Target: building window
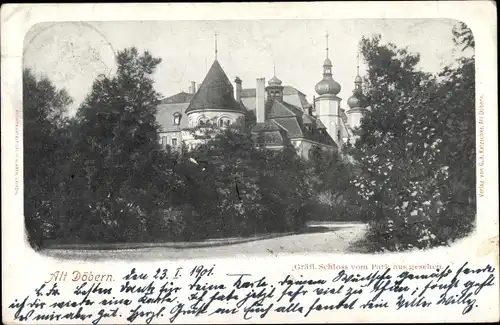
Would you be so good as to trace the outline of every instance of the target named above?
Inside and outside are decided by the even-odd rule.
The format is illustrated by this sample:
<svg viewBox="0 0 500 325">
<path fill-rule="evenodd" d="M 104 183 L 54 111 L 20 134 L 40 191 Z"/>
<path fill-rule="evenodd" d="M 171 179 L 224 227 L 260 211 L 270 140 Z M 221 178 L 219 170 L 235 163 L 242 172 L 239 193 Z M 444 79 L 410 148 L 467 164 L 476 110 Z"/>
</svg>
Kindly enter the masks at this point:
<svg viewBox="0 0 500 325">
<path fill-rule="evenodd" d="M 174 116 L 174 125 L 180 125 L 180 123 L 181 115 L 179 113 L 175 113 Z"/>
<path fill-rule="evenodd" d="M 218 126 L 222 128 L 223 127 L 228 127 L 231 123 L 231 119 L 227 117 L 221 117 L 218 121 Z"/>
<path fill-rule="evenodd" d="M 171 141 L 172 147 L 177 147 L 178 144 L 177 139 L 178 138 L 172 138 Z"/>
<path fill-rule="evenodd" d="M 162 136 L 160 139 L 160 143 L 162 147 L 165 147 L 167 144 L 167 138 L 166 136 Z"/>
<path fill-rule="evenodd" d="M 205 117 L 204 116 L 202 117 L 198 120 L 198 126 L 202 126 L 209 125 L 209 120 Z"/>
</svg>

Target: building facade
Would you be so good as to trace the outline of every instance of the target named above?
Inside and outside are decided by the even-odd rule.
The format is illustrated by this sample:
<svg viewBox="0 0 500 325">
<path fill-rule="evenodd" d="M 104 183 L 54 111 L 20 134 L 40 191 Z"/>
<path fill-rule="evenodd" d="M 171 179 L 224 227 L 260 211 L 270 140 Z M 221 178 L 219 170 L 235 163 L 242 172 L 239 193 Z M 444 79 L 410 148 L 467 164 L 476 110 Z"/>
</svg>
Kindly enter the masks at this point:
<svg viewBox="0 0 500 325">
<path fill-rule="evenodd" d="M 328 57 L 328 45 L 327 54 L 323 66 L 323 79 L 316 84 L 315 89 L 317 94 L 312 105 L 308 102 L 304 93 L 291 86 L 286 85 L 275 75 L 266 82 L 265 78 L 256 78 L 255 88 L 242 88 L 243 81 L 236 76 L 233 86 L 217 59 L 213 63 L 198 89 L 195 82 L 191 82 L 190 91 L 176 94 L 162 100 L 158 106 L 157 120 L 161 126 L 160 143 L 164 147 L 180 148 L 183 144 L 189 148 L 193 148 L 205 140 L 201 131 L 205 125 L 222 129 L 244 118 L 249 111 L 253 111 L 256 117 L 256 123 L 252 130 L 252 135 L 257 145 L 272 149 L 279 149 L 289 144 L 293 145 L 301 156 L 307 159 L 314 147 L 331 152 L 339 152 L 345 143 L 354 141 L 353 129 L 359 126 L 363 114 L 361 77 L 357 74 L 355 81 L 355 88 L 351 97 L 347 100 L 348 110 L 341 108 L 342 99 L 337 96 L 342 88 L 333 78 L 331 61 Z"/>
<path fill-rule="evenodd" d="M 191 82 L 190 93 L 182 92 L 164 99 L 159 104 L 157 110 L 157 120 L 161 126 L 160 139 L 160 144 L 164 147 L 169 146 L 174 149 L 180 148 L 183 144 L 189 148 L 193 148 L 197 145 L 203 142 L 203 135 L 200 129 L 204 126 L 210 126 L 218 128 L 223 128 L 234 123 L 240 119 L 244 119 L 245 114 L 247 111 L 243 104 L 234 97 L 235 92 L 233 86 L 217 60 L 215 60 L 212 65 L 200 86 L 196 90 L 196 82 Z"/>
</svg>

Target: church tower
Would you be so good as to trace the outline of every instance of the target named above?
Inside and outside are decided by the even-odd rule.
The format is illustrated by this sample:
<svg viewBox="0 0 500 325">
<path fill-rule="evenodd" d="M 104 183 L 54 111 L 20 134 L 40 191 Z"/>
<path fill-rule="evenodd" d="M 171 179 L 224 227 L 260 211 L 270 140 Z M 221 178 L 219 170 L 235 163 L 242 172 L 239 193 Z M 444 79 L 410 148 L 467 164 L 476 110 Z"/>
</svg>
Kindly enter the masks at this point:
<svg viewBox="0 0 500 325">
<path fill-rule="evenodd" d="M 354 83 L 355 85 L 352 96 L 347 100 L 347 105 L 351 108 L 347 111 L 348 119 L 348 125 L 353 129 L 360 125 L 363 112 L 362 97 L 362 80 L 359 74 L 359 53 L 358 55 L 357 74 Z"/>
<path fill-rule="evenodd" d="M 326 34 L 326 58 L 323 65 L 323 79 L 315 85 L 315 90 L 319 96 L 316 97 L 314 101 L 318 118 L 325 126 L 328 133 L 335 142 L 341 147 L 340 134 L 340 125 L 341 121 L 340 112 L 340 104 L 341 98 L 337 97 L 337 96 L 341 90 L 341 85 L 332 78 L 332 63 L 328 56 L 328 34 Z"/>
</svg>

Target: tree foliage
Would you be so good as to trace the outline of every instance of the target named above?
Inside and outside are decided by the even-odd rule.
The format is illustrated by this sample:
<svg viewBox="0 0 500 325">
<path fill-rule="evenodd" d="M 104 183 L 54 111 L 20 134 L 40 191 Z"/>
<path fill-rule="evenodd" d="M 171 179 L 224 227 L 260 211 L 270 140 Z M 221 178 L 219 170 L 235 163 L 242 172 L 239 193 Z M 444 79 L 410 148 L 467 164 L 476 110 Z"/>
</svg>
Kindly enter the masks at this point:
<svg viewBox="0 0 500 325">
<path fill-rule="evenodd" d="M 359 214 L 358 203 L 352 198 L 356 196 L 350 183 L 354 171 L 354 167 L 344 154 L 322 150 L 318 147 L 312 147 L 306 166 L 308 175 L 307 177 L 313 196 L 313 201 L 309 203 L 309 219 L 319 221 L 363 221 L 363 216 Z"/>
<path fill-rule="evenodd" d="M 75 152 L 78 158 L 73 161 L 73 168 L 79 172 L 78 178 L 79 182 L 75 194 L 81 196 L 79 212 L 85 214 L 86 218 L 81 218 L 78 213 L 72 213 L 73 218 L 65 228 L 72 234 L 81 234 L 81 239 L 119 240 L 130 241 L 150 237 L 159 222 L 158 207 L 169 202 L 169 195 L 178 184 L 172 170 L 173 158 L 159 148 L 158 135 L 159 126 L 156 121 L 156 107 L 161 95 L 154 90 L 154 82 L 151 77 L 161 60 L 152 56 L 149 52 L 139 53 L 135 47 L 119 52 L 117 56 L 117 72 L 115 76 L 101 78 L 95 81 L 91 92 L 84 101 L 77 112 L 77 124 L 75 128 Z"/>
<path fill-rule="evenodd" d="M 454 43 L 458 46 L 461 46 L 461 51 L 468 49 L 474 49 L 475 47 L 475 40 L 473 34 L 471 30 L 465 23 L 461 22 L 460 22 L 454 26 L 452 31 L 453 35 L 453 39 Z"/>
<path fill-rule="evenodd" d="M 67 160 L 70 153 L 68 131 L 67 126 L 68 122 L 65 116 L 66 111 L 72 100 L 64 89 L 58 90 L 46 77 L 38 79 L 30 69 L 24 69 L 23 74 L 23 122 L 24 134 L 23 138 L 24 154 L 24 213 L 30 242 L 36 247 L 42 244 L 43 237 L 53 231 L 57 213 L 61 208 L 60 195 L 65 192 L 64 183 L 65 179 L 63 162 Z"/>
<path fill-rule="evenodd" d="M 281 151 L 262 150 L 255 147 L 250 131 L 251 123 L 242 121 L 221 131 L 214 125 L 203 125 L 202 130 L 206 140 L 194 149 L 184 153 L 182 159 L 176 169 L 186 184 L 181 195 L 197 212 L 184 220 L 185 239 L 202 239 L 207 237 L 238 236 L 269 232 L 292 231 L 304 225 L 305 220 L 301 220 L 300 209 L 310 194 L 307 191 L 304 163 L 292 147 Z M 200 127 L 192 130 L 192 134 L 200 134 Z"/>
<path fill-rule="evenodd" d="M 351 184 L 357 190 L 361 206 L 371 223 L 369 238 L 375 249 L 402 250 L 414 247 L 426 248 L 447 243 L 449 239 L 460 237 L 471 230 L 475 212 L 474 205 L 475 192 L 474 67 L 472 58 L 460 60 L 457 68 L 446 67 L 438 78 L 418 69 L 419 56 L 398 48 L 394 44 L 382 45 L 380 36 L 361 40 L 361 51 L 368 66 L 365 94 L 371 110 L 362 120 L 358 140 L 353 151 L 359 170 Z"/>
<path fill-rule="evenodd" d="M 56 239 L 66 241 L 130 241 L 150 239 L 163 235 L 166 225 L 161 211 L 176 204 L 173 194 L 177 187 L 182 187 L 180 180 L 173 171 L 176 156 L 160 149 L 158 142 L 158 125 L 156 121 L 156 106 L 160 96 L 154 89 L 154 82 L 151 77 L 161 60 L 146 52 L 140 54 L 134 47 L 117 53 L 117 75 L 110 77 L 101 77 L 95 80 L 90 93 L 81 104 L 74 119 L 61 121 L 62 107 L 70 101 L 64 91 L 56 91 L 47 79 L 37 82 L 29 73 L 25 73 L 24 84 L 25 100 L 24 104 L 26 137 L 25 142 L 26 202 L 31 202 L 26 211 L 27 229 L 37 229 L 35 236 L 40 243 L 48 239 Z M 39 219 L 50 226 L 50 231 L 39 229 L 40 225 L 33 226 L 30 221 Z M 47 206 L 44 211 L 40 207 Z"/>
</svg>

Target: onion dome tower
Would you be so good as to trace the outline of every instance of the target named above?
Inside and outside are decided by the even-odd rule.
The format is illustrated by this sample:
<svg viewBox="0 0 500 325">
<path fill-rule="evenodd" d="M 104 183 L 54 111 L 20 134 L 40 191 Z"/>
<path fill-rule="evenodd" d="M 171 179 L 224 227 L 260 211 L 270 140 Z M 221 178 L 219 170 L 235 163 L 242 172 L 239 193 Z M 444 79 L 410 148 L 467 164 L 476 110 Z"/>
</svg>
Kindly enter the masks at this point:
<svg viewBox="0 0 500 325">
<path fill-rule="evenodd" d="M 341 123 L 340 116 L 340 103 L 341 99 L 337 96 L 341 90 L 341 85 L 332 78 L 332 63 L 329 57 L 328 38 L 329 36 L 327 32 L 326 37 L 326 58 L 323 64 L 323 79 L 315 85 L 315 89 L 318 95 L 314 101 L 318 117 L 325 126 L 328 133 L 337 144 L 340 144 L 340 127 Z"/>
<path fill-rule="evenodd" d="M 329 94 L 335 96 L 342 90 L 340 84 L 333 79 L 331 70 L 332 68 L 332 63 L 328 56 L 328 46 L 327 48 L 327 57 L 324 62 L 323 67 L 323 79 L 315 85 L 315 89 L 318 95 L 325 95 Z"/>
<path fill-rule="evenodd" d="M 356 60 L 358 60 L 357 67 L 357 74 L 354 81 L 354 88 L 352 96 L 346 101 L 350 109 L 347 111 L 348 119 L 348 123 L 351 128 L 355 128 L 359 126 L 361 121 L 363 109 L 362 104 L 362 80 L 359 74 L 359 52 Z"/>
</svg>

